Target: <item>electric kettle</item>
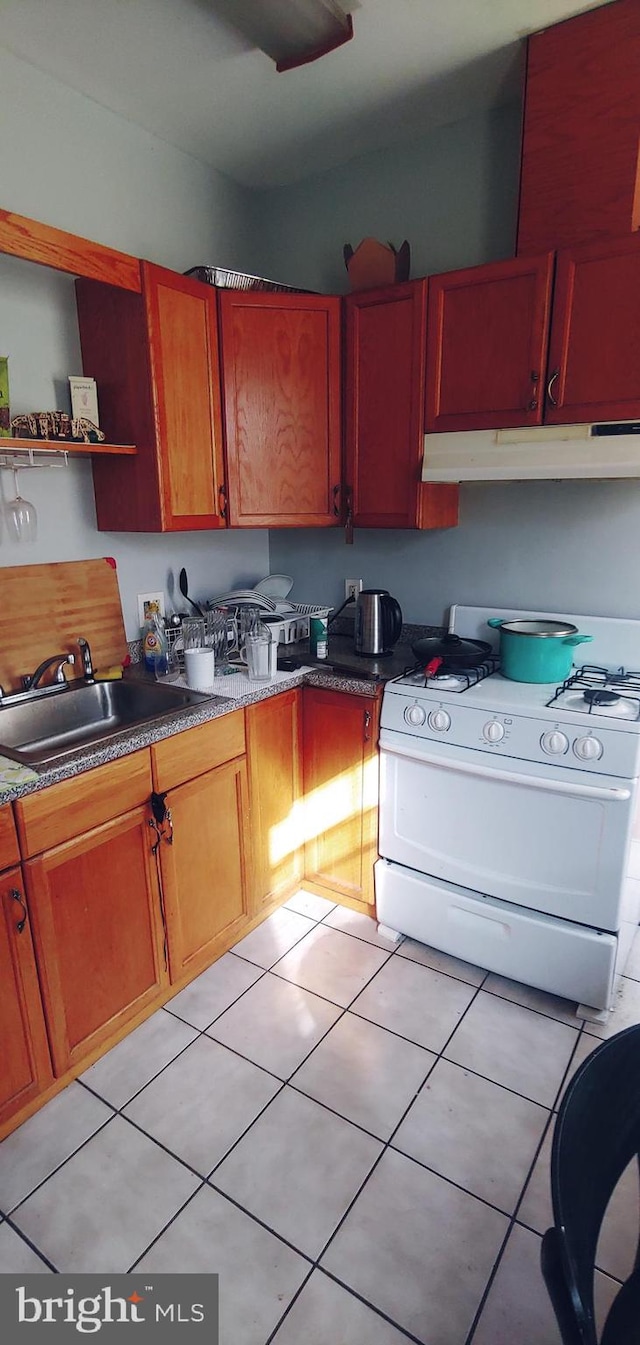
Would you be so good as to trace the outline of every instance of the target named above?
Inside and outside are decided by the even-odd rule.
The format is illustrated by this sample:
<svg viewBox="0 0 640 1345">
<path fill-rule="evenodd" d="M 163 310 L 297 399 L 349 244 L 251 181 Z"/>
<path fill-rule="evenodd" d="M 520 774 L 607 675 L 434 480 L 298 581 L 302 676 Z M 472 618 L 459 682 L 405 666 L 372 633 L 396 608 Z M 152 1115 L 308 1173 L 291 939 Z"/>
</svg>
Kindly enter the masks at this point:
<svg viewBox="0 0 640 1345">
<path fill-rule="evenodd" d="M 373 657 L 390 654 L 401 633 L 402 625 L 402 613 L 398 602 L 386 590 L 376 589 L 360 591 L 356 604 L 354 631 L 355 652 L 359 655 Z"/>
</svg>

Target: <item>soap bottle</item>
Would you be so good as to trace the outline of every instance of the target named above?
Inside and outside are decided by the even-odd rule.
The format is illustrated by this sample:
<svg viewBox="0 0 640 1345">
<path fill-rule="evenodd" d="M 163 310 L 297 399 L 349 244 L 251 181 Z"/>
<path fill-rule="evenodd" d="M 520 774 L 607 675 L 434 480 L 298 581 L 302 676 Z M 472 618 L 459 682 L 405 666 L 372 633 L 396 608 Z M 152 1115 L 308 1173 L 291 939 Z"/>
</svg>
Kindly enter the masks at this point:
<svg viewBox="0 0 640 1345">
<path fill-rule="evenodd" d="M 155 674 L 164 670 L 162 666 L 168 664 L 168 643 L 161 619 L 158 614 L 154 614 L 145 623 L 143 629 L 143 654 L 145 670 Z"/>
</svg>

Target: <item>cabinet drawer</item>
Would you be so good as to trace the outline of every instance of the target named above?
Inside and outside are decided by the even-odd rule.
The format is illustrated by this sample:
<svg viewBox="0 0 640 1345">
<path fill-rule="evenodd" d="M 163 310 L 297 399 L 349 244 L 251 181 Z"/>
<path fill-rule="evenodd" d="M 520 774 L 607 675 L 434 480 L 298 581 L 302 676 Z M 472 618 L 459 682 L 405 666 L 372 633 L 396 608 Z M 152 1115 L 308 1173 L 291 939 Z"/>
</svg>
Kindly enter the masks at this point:
<svg viewBox="0 0 640 1345">
<path fill-rule="evenodd" d="M 155 790 L 162 791 L 172 788 L 244 753 L 245 749 L 244 712 L 239 709 L 210 722 L 189 730 L 184 731 L 153 745 L 151 749 Z"/>
<path fill-rule="evenodd" d="M 20 800 L 15 805 L 18 830 L 23 858 L 29 858 L 123 814 L 146 801 L 151 794 L 151 768 L 149 752 L 145 749 L 72 778 Z"/>
<path fill-rule="evenodd" d="M 20 859 L 17 837 L 11 804 L 0 807 L 0 871 L 18 863 Z"/>
</svg>

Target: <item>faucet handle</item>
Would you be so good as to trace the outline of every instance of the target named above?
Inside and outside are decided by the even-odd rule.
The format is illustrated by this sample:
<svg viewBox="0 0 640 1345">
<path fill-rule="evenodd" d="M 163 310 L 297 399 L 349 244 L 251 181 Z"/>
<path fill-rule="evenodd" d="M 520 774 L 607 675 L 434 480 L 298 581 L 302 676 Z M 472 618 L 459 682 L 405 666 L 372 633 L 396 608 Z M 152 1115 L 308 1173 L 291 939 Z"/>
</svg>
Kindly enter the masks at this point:
<svg viewBox="0 0 640 1345">
<path fill-rule="evenodd" d="M 60 662 L 56 671 L 55 678 L 56 683 L 63 684 L 67 681 L 64 672 L 64 666 L 74 666 L 76 661 L 74 652 L 68 652 L 65 658 Z"/>
</svg>

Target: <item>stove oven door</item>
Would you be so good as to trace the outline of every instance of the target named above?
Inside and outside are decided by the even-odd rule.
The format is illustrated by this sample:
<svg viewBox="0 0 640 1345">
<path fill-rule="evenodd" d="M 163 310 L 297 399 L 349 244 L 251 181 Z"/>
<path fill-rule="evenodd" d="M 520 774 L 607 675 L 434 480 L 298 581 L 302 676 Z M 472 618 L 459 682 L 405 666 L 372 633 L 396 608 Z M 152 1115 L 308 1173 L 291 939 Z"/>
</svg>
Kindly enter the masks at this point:
<svg viewBox="0 0 640 1345">
<path fill-rule="evenodd" d="M 618 930 L 626 882 L 640 878 L 633 870 L 632 828 L 636 782 L 564 768 L 550 768 L 501 756 L 499 760 L 480 750 L 418 740 L 396 731 L 383 730 L 380 737 L 381 782 L 379 851 L 383 857 L 441 881 L 545 913 L 611 932 Z"/>
</svg>

